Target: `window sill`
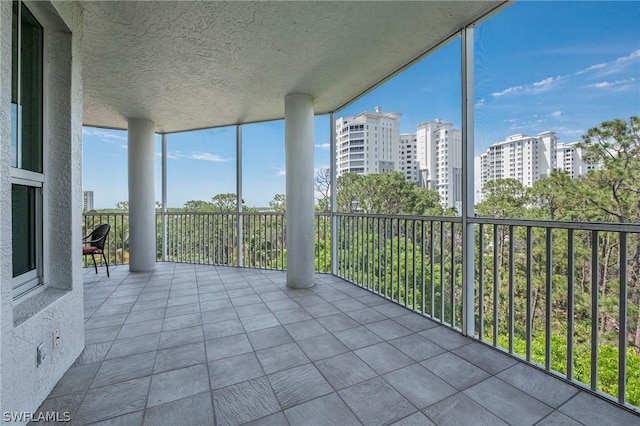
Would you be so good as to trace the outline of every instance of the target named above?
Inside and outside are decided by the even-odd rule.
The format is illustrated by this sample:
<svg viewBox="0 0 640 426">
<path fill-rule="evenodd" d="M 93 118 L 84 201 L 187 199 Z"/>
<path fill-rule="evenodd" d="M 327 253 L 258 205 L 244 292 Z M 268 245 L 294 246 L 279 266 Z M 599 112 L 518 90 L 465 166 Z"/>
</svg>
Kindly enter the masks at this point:
<svg viewBox="0 0 640 426">
<path fill-rule="evenodd" d="M 26 296 L 13 307 L 13 311 L 14 327 L 16 327 L 29 319 L 70 292 L 70 290 L 64 290 L 52 288 L 46 288 L 35 294 Z"/>
</svg>

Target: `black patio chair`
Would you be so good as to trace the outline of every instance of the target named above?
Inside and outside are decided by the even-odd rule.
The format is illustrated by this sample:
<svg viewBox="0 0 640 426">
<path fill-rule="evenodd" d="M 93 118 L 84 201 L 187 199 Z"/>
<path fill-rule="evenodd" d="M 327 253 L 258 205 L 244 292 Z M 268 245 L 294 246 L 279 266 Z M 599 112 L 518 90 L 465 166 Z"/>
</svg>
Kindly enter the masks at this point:
<svg viewBox="0 0 640 426">
<path fill-rule="evenodd" d="M 109 272 L 108 263 L 105 255 L 104 248 L 110 228 L 110 224 L 101 224 L 96 228 L 87 236 L 83 238 L 83 255 L 86 256 L 91 255 L 96 273 L 98 272 L 94 254 L 100 254 L 104 260 L 106 267 L 108 278 L 109 276 Z"/>
</svg>

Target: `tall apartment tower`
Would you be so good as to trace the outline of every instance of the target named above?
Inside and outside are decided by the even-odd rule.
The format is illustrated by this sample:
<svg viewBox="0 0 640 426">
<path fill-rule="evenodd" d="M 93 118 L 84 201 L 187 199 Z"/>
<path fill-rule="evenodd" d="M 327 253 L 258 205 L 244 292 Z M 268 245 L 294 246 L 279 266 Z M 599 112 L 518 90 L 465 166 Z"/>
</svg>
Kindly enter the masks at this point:
<svg viewBox="0 0 640 426">
<path fill-rule="evenodd" d="M 94 192 L 92 191 L 83 191 L 83 212 L 87 212 L 93 210 L 94 210 Z"/>
<path fill-rule="evenodd" d="M 416 163 L 418 175 L 417 182 L 419 186 L 437 191 L 440 195 L 443 206 L 447 208 L 455 208 L 460 212 L 462 197 L 462 137 L 461 130 L 452 128 L 454 124 L 437 119 L 419 124 L 416 131 Z"/>
<path fill-rule="evenodd" d="M 374 112 L 367 111 L 355 116 L 342 117 L 336 120 L 337 156 L 337 176 L 347 173 L 369 174 L 378 173 L 386 173 L 397 169 L 399 162 L 399 143 L 400 113 L 384 112 L 377 106 Z"/>
<path fill-rule="evenodd" d="M 504 178 L 512 178 L 518 180 L 524 187 L 531 187 L 537 180 L 547 177 L 556 166 L 556 157 L 557 137 L 555 132 L 548 131 L 532 137 L 521 134 L 510 135 L 506 140 L 490 145 L 485 153 L 480 155 L 481 179 L 481 189 L 488 181 Z"/>
<path fill-rule="evenodd" d="M 577 141 L 564 144 L 557 144 L 556 167 L 568 173 L 571 178 L 576 178 L 587 173 L 587 172 L 601 168 L 600 164 L 593 163 L 585 161 L 586 150 L 578 146 L 579 142 Z"/>
<path fill-rule="evenodd" d="M 417 141 L 415 133 L 402 133 L 399 135 L 400 141 L 399 166 L 398 171 L 404 175 L 406 180 L 416 183 L 418 183 L 417 156 L 416 145 Z"/>
</svg>

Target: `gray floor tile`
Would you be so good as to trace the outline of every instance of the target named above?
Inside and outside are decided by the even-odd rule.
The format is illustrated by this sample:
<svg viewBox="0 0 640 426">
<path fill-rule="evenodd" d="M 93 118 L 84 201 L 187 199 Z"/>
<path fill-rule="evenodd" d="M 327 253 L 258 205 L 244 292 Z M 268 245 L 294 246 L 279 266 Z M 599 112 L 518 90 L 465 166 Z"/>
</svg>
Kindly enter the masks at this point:
<svg viewBox="0 0 640 426">
<path fill-rule="evenodd" d="M 550 413 L 553 409 L 523 392 L 495 377 L 492 377 L 466 390 L 463 393 L 508 423 L 516 426 L 523 425 L 532 425 Z"/>
<path fill-rule="evenodd" d="M 199 312 L 197 313 L 188 314 L 172 317 L 168 317 L 164 319 L 164 322 L 162 327 L 162 331 L 169 331 L 176 330 L 184 328 L 202 325 L 201 317 Z"/>
<path fill-rule="evenodd" d="M 262 377 L 213 391 L 213 399 L 217 425 L 221 426 L 242 424 L 280 411 L 280 406 L 270 386 L 266 377 Z"/>
<path fill-rule="evenodd" d="M 295 341 L 306 339 L 328 333 L 328 332 L 315 318 L 310 320 L 304 321 L 291 324 L 283 325 L 287 331 Z"/>
<path fill-rule="evenodd" d="M 131 312 L 135 312 L 137 311 L 155 309 L 162 308 L 166 308 L 167 304 L 167 299 L 157 299 L 141 301 L 137 301 L 132 307 Z"/>
<path fill-rule="evenodd" d="M 289 426 L 289 423 L 283 411 L 278 412 L 258 419 L 246 423 L 242 426 Z"/>
<path fill-rule="evenodd" d="M 127 313 L 130 311 L 134 303 L 130 302 L 131 303 L 127 303 L 112 305 L 104 305 L 99 308 L 94 312 L 93 317 L 96 317 L 112 315 Z"/>
<path fill-rule="evenodd" d="M 508 426 L 508 424 L 474 401 L 462 393 L 458 393 L 433 405 L 423 411 L 438 425 L 443 426 Z"/>
<path fill-rule="evenodd" d="M 126 320 L 128 314 L 124 313 L 120 314 L 91 318 L 85 322 L 85 329 L 88 330 L 97 328 L 101 328 L 115 326 L 124 324 Z"/>
<path fill-rule="evenodd" d="M 231 302 L 234 307 L 238 307 L 243 306 L 259 303 L 263 302 L 262 301 L 257 294 L 252 294 L 254 295 L 249 295 L 238 297 L 233 297 L 231 298 Z"/>
<path fill-rule="evenodd" d="M 181 296 L 172 296 L 170 295 L 169 299 L 168 297 L 167 307 L 177 306 L 182 305 L 199 303 L 199 299 L 197 295 Z"/>
<path fill-rule="evenodd" d="M 291 426 L 303 426 L 307 425 L 324 426 L 334 426 L 338 425 L 345 426 L 356 425 L 360 426 L 361 424 L 353 413 L 336 393 L 327 395 L 285 410 L 285 414 Z"/>
<path fill-rule="evenodd" d="M 153 308 L 155 309 L 140 310 L 131 312 L 126 319 L 125 324 L 130 324 L 145 321 L 164 318 L 166 309 L 164 308 Z"/>
<path fill-rule="evenodd" d="M 496 374 L 516 364 L 518 361 L 490 347 L 481 343 L 471 343 L 473 344 L 463 346 L 452 351 L 452 352 L 471 363 L 478 366 L 492 374 Z"/>
<path fill-rule="evenodd" d="M 145 411 L 141 410 L 119 416 L 118 416 L 102 421 L 96 423 L 92 423 L 91 426 L 140 426 L 143 424 L 144 412 Z"/>
<path fill-rule="evenodd" d="M 300 309 L 300 305 L 293 300 L 289 298 L 290 299 L 283 299 L 264 302 L 269 308 L 272 312 L 289 310 Z"/>
<path fill-rule="evenodd" d="M 260 297 L 264 302 L 276 300 L 288 299 L 289 297 L 285 292 L 278 290 L 274 291 L 262 293 L 259 294 Z"/>
<path fill-rule="evenodd" d="M 140 378 L 114 384 L 90 390 L 86 394 L 76 414 L 73 419 L 77 424 L 88 424 L 133 412 L 141 410 L 144 408 L 149 387 L 150 377 Z"/>
<path fill-rule="evenodd" d="M 212 361 L 244 353 L 251 352 L 253 350 L 246 334 L 238 334 L 230 336 L 208 340 L 206 342 L 207 360 Z"/>
<path fill-rule="evenodd" d="M 77 366 L 82 365 L 89 364 L 102 361 L 105 357 L 109 350 L 113 342 L 102 342 L 100 343 L 90 344 L 86 345 L 80 355 L 76 360 L 72 366 Z"/>
<path fill-rule="evenodd" d="M 451 386 L 423 367 L 418 364 L 414 364 L 384 375 L 383 378 L 389 383 L 407 399 L 421 410 L 457 392 L 455 388 Z"/>
<path fill-rule="evenodd" d="M 187 423 L 190 425 L 214 425 L 214 417 L 211 392 L 204 393 L 192 396 L 172 402 L 145 409 L 144 424 L 151 426 L 160 425 L 173 426 Z"/>
<path fill-rule="evenodd" d="M 199 364 L 206 362 L 205 346 L 203 342 L 199 342 L 190 344 L 172 347 L 166 349 L 158 350 L 154 370 L 154 374 L 162 372 Z"/>
<path fill-rule="evenodd" d="M 437 323 L 427 318 L 415 313 L 410 312 L 403 315 L 394 317 L 393 320 L 397 322 L 415 332 L 418 332 L 439 326 Z"/>
<path fill-rule="evenodd" d="M 173 306 L 166 308 L 166 317 L 173 317 L 190 314 L 196 314 L 200 312 L 200 305 L 197 303 L 193 303 L 191 304 L 187 304 L 183 305 Z"/>
<path fill-rule="evenodd" d="M 413 333 L 412 331 L 396 322 L 390 319 L 381 321 L 367 324 L 364 326 L 384 340 L 388 340 L 397 338 L 405 336 Z"/>
<path fill-rule="evenodd" d="M 253 353 L 248 353 L 209 362 L 209 370 L 211 389 L 217 389 L 249 380 L 264 376 L 264 372 L 255 354 Z"/>
<path fill-rule="evenodd" d="M 431 341 L 417 334 L 413 334 L 389 341 L 389 343 L 416 361 L 422 361 L 445 352 L 447 351 Z"/>
<path fill-rule="evenodd" d="M 249 317 L 242 318 L 240 319 L 244 328 L 248 332 L 277 326 L 281 325 L 280 324 L 277 319 L 272 313 L 268 313 Z"/>
<path fill-rule="evenodd" d="M 256 352 L 256 354 L 266 374 L 270 374 L 279 371 L 283 370 L 310 362 L 308 358 L 298 346 L 296 343 L 290 343 L 261 350 Z"/>
<path fill-rule="evenodd" d="M 309 314 L 302 308 L 297 308 L 293 309 L 274 311 L 274 314 L 280 323 L 284 325 L 313 319 L 313 317 Z"/>
<path fill-rule="evenodd" d="M 119 339 L 114 342 L 106 356 L 105 359 L 111 359 L 148 352 L 154 352 L 157 348 L 160 337 L 160 333 L 156 333 L 147 335 L 124 339 Z"/>
<path fill-rule="evenodd" d="M 293 342 L 293 340 L 286 330 L 282 326 L 278 326 L 246 333 L 254 350 L 258 350 Z"/>
<path fill-rule="evenodd" d="M 360 324 L 354 320 L 343 313 L 317 318 L 317 321 L 326 329 L 331 332 L 335 332 L 352 328 L 360 326 Z"/>
<path fill-rule="evenodd" d="M 217 338 L 224 337 L 237 334 L 244 333 L 244 329 L 239 319 L 233 319 L 214 323 L 203 324 L 203 328 L 204 334 L 206 340 Z"/>
<path fill-rule="evenodd" d="M 210 391 L 208 372 L 206 364 L 197 365 L 153 375 L 151 379 L 151 383 L 148 396 L 147 407 L 153 407 L 205 392 Z"/>
<path fill-rule="evenodd" d="M 458 332 L 447 328 L 443 326 L 439 326 L 420 332 L 419 334 L 448 350 L 452 350 L 472 342 L 474 341 L 468 338 L 467 338 Z"/>
<path fill-rule="evenodd" d="M 94 343 L 105 342 L 113 341 L 116 337 L 119 331 L 120 331 L 121 325 L 115 325 L 117 326 L 106 327 L 88 330 L 85 333 L 85 345 Z"/>
<path fill-rule="evenodd" d="M 313 364 L 307 364 L 290 369 L 285 370 L 269 375 L 268 379 L 275 394 L 283 409 L 289 408 L 299 404 L 333 392 L 333 389 L 316 368 Z"/>
<path fill-rule="evenodd" d="M 640 424 L 640 416 L 620 409 L 611 404 L 585 392 L 580 392 L 559 408 L 558 411 L 586 425 L 625 425 Z"/>
<path fill-rule="evenodd" d="M 298 341 L 299 346 L 303 350 L 310 360 L 315 361 L 343 353 L 350 350 L 331 334 L 324 334 L 322 335 L 303 340 Z"/>
<path fill-rule="evenodd" d="M 389 343 L 384 342 L 354 351 L 354 353 L 366 363 L 375 371 L 379 374 L 384 374 L 402 367 L 412 364 L 414 361 L 392 346 Z"/>
<path fill-rule="evenodd" d="M 271 312 L 267 306 L 263 303 L 253 304 L 244 306 L 240 306 L 235 308 L 238 317 L 242 318 L 270 313 Z"/>
<path fill-rule="evenodd" d="M 555 411 L 549 415 L 536 424 L 538 426 L 579 426 L 583 425 L 583 424 L 557 411 Z"/>
<path fill-rule="evenodd" d="M 489 373 L 452 353 L 448 352 L 421 362 L 421 365 L 433 372 L 438 376 L 459 390 L 463 390 L 480 382 L 490 377 Z"/>
<path fill-rule="evenodd" d="M 315 362 L 316 367 L 320 370 L 323 375 L 336 390 L 340 390 L 373 378 L 378 375 L 367 364 L 351 352 L 342 354 Z"/>
<path fill-rule="evenodd" d="M 224 299 L 210 300 L 208 301 L 200 302 L 200 308 L 201 312 L 212 311 L 228 308 L 233 308 L 233 306 L 230 299 L 226 298 Z"/>
<path fill-rule="evenodd" d="M 116 383 L 151 375 L 153 371 L 153 367 L 155 360 L 155 351 L 145 353 L 107 360 L 103 362 L 92 383 L 90 388 L 95 388 Z"/>
<path fill-rule="evenodd" d="M 364 304 L 358 301 L 351 298 L 343 299 L 332 302 L 332 305 L 342 312 L 348 312 L 361 310 L 365 308 L 370 309 Z"/>
<path fill-rule="evenodd" d="M 505 370 L 496 376 L 506 382 L 552 407 L 557 408 L 573 396 L 578 393 L 578 389 L 566 383 L 564 383 L 545 373 L 522 363 L 517 364 Z"/>
<path fill-rule="evenodd" d="M 394 303 L 387 303 L 375 306 L 374 305 L 373 309 L 381 313 L 387 317 L 393 318 L 405 315 L 410 312 L 408 309 Z"/>
<path fill-rule="evenodd" d="M 221 309 L 201 312 L 201 316 L 203 324 L 212 323 L 234 319 L 238 318 L 235 308 L 223 308 Z"/>
<path fill-rule="evenodd" d="M 402 419 L 397 422 L 392 424 L 391 426 L 437 426 L 421 412 L 418 412 Z"/>
<path fill-rule="evenodd" d="M 88 390 L 101 364 L 99 363 L 88 364 L 70 368 L 58 382 L 47 398 L 53 398 L 78 392 L 83 392 Z"/>
<path fill-rule="evenodd" d="M 163 319 L 156 319 L 154 320 L 144 321 L 131 324 L 123 325 L 123 326 L 117 338 L 120 339 L 135 337 L 150 334 L 159 333 L 162 328 Z"/>
<path fill-rule="evenodd" d="M 342 312 L 329 303 L 320 303 L 320 304 L 309 306 L 305 306 L 305 310 L 312 316 L 315 318 L 326 317 L 324 316 L 334 315 L 342 313 Z"/>
<path fill-rule="evenodd" d="M 337 338 L 350 349 L 354 350 L 382 342 L 382 339 L 363 326 L 356 327 L 336 332 L 333 334 Z"/>
<path fill-rule="evenodd" d="M 46 413 L 58 413 L 57 416 L 61 419 L 69 418 L 75 421 L 76 417 L 76 413 L 85 395 L 84 391 L 74 393 L 53 398 L 49 398 L 44 401 L 36 412 L 36 414 L 43 413 L 42 415 L 46 415 Z M 34 424 L 38 425 L 44 422 L 32 422 L 29 424 Z M 58 422 L 54 424 L 61 424 Z M 10 423 L 4 421 L 4 423 Z"/>
<path fill-rule="evenodd" d="M 339 391 L 339 394 L 348 406 L 365 425 L 385 425 L 397 421 L 417 411 L 416 408 L 382 378 L 379 377 L 374 379 L 358 384 L 346 389 Z"/>
<path fill-rule="evenodd" d="M 195 326 L 161 333 L 159 342 L 158 349 L 165 349 L 171 347 L 204 341 L 202 326 Z"/>
<path fill-rule="evenodd" d="M 387 319 L 386 316 L 376 311 L 372 308 L 366 307 L 367 308 L 354 311 L 350 311 L 346 312 L 348 316 L 356 321 L 361 324 L 367 324 L 380 321 Z"/>
</svg>

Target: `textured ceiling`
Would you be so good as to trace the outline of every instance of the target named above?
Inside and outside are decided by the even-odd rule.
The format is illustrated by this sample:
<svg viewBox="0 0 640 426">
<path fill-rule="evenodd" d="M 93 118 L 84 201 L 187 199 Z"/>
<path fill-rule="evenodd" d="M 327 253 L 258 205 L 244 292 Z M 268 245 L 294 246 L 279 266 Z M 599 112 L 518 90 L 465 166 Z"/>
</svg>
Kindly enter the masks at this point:
<svg viewBox="0 0 640 426">
<path fill-rule="evenodd" d="M 129 117 L 144 118 L 154 121 L 160 133 L 282 118 L 284 114 L 284 95 L 300 91 L 313 95 L 316 114 L 334 111 L 453 34 L 457 29 L 476 20 L 499 5 L 503 1 L 335 2 L 214 2 L 86 1 L 84 6 L 83 64 L 84 68 L 84 125 L 125 129 Z"/>
</svg>

